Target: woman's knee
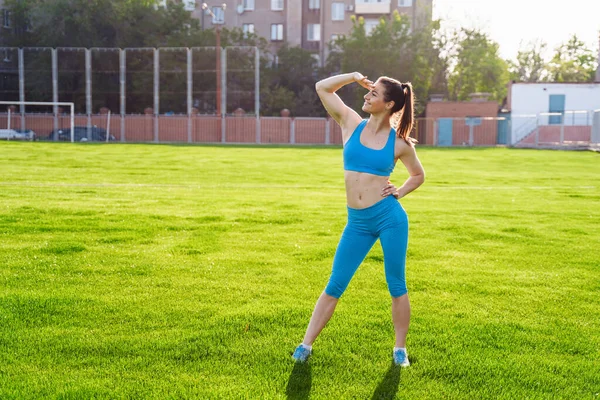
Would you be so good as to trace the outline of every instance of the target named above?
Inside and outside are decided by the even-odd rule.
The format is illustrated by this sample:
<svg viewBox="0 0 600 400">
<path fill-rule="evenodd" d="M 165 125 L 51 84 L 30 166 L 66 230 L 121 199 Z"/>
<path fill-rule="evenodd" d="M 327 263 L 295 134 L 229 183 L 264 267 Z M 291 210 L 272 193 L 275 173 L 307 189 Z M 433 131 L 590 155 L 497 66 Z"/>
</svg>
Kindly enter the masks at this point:
<svg viewBox="0 0 600 400">
<path fill-rule="evenodd" d="M 395 285 L 393 286 L 388 284 L 388 289 L 390 294 L 392 298 L 396 298 L 401 297 L 407 294 L 408 292 L 405 281 L 403 284 Z"/>
<path fill-rule="evenodd" d="M 324 292 L 325 294 L 334 298 L 339 299 L 344 292 L 347 286 L 347 284 L 346 284 L 332 280 L 330 280 L 326 287 Z"/>
<path fill-rule="evenodd" d="M 386 280 L 391 297 L 399 297 L 404 295 L 408 292 L 407 288 L 405 272 L 405 267 L 404 262 L 400 264 L 393 265 L 386 265 Z"/>
</svg>

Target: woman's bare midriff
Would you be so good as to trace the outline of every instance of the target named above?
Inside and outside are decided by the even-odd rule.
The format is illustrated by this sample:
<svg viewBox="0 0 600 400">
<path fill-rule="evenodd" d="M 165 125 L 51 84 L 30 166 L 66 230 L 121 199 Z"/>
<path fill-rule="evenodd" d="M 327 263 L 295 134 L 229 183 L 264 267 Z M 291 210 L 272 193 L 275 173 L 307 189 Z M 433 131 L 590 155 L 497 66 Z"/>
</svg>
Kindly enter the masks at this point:
<svg viewBox="0 0 600 400">
<path fill-rule="evenodd" d="M 345 182 L 347 203 L 350 208 L 361 209 L 369 207 L 383 199 L 381 194 L 382 190 L 388 183 L 389 177 L 385 176 L 380 176 L 367 173 L 351 171 L 345 171 Z"/>
</svg>

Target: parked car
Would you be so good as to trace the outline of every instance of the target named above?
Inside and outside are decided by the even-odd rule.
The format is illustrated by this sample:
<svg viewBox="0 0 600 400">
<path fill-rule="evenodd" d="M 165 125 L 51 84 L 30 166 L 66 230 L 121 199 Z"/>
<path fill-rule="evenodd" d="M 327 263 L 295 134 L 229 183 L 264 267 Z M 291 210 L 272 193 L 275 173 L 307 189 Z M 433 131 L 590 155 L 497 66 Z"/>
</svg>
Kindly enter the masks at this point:
<svg viewBox="0 0 600 400">
<path fill-rule="evenodd" d="M 48 137 L 48 140 L 69 141 L 71 140 L 71 128 L 65 128 L 53 131 L 52 131 Z M 91 141 L 106 141 L 107 133 L 105 129 L 99 128 L 96 126 L 90 127 L 91 135 Z M 74 126 L 74 141 L 88 141 L 88 128 L 85 126 Z M 112 135 L 109 136 L 109 141 L 114 141 L 117 139 Z"/>
<path fill-rule="evenodd" d="M 5 140 L 25 140 L 32 141 L 36 140 L 36 136 L 35 132 L 29 129 L 0 129 L 0 139 Z"/>
</svg>

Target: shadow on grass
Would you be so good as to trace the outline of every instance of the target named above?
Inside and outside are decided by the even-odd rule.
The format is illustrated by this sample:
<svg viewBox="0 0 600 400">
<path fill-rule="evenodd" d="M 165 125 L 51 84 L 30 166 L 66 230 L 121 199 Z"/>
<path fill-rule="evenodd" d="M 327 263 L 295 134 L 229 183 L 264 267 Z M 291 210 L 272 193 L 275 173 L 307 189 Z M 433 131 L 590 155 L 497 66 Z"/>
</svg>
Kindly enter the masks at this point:
<svg viewBox="0 0 600 400">
<path fill-rule="evenodd" d="M 401 366 L 394 365 L 393 361 L 385 376 L 379 384 L 376 389 L 372 397 L 372 400 L 394 399 L 399 387 Z"/>
<path fill-rule="evenodd" d="M 296 400 L 309 399 L 312 382 L 311 371 L 311 366 L 307 363 L 296 363 L 290 375 L 286 389 L 286 393 L 287 399 L 292 399 Z"/>
</svg>

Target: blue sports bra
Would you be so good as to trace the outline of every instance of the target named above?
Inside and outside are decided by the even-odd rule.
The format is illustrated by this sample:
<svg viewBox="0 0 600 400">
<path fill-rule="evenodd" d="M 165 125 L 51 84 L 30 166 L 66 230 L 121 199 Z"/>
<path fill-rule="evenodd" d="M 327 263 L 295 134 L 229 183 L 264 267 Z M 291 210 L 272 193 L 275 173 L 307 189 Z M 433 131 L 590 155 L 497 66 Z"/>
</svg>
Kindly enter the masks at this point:
<svg viewBox="0 0 600 400">
<path fill-rule="evenodd" d="M 362 132 L 368 121 L 364 119 L 357 127 L 345 145 L 343 150 L 344 170 L 350 171 L 363 172 L 380 176 L 390 176 L 394 169 L 395 165 L 394 154 L 396 131 L 392 128 L 387 142 L 383 149 L 377 150 L 366 147 L 361 143 L 360 138 Z"/>
</svg>

